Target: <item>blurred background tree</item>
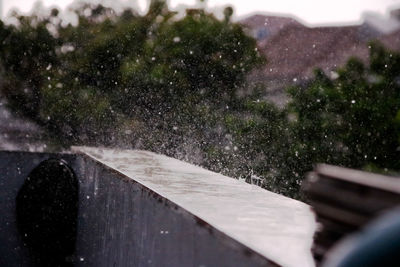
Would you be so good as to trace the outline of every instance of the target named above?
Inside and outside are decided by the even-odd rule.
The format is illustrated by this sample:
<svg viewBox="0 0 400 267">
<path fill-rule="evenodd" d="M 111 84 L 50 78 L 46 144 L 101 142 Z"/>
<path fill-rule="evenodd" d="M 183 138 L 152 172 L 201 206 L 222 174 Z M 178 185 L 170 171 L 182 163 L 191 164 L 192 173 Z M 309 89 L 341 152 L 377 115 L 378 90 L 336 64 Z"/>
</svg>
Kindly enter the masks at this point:
<svg viewBox="0 0 400 267">
<path fill-rule="evenodd" d="M 316 77 L 306 89 L 293 88 L 289 91 L 293 99 L 288 109 L 297 118 L 293 126 L 293 135 L 298 141 L 293 143 L 292 149 L 307 159 L 306 170 L 314 162 L 324 162 L 357 168 L 377 169 L 386 172 L 400 169 L 399 125 L 397 117 L 400 106 L 400 89 L 399 85 L 400 63 L 400 54 L 385 50 L 379 43 L 371 43 L 370 48 L 370 63 L 367 67 L 359 59 L 352 59 L 342 68 L 338 69 L 338 79 L 331 80 L 320 71 L 316 71 Z"/>
<path fill-rule="evenodd" d="M 339 70 L 337 79 L 328 78 L 321 70 L 316 70 L 315 75 L 306 86 L 289 88 L 291 102 L 284 108 L 279 108 L 264 98 L 265 88 L 261 85 L 250 85 L 247 81 L 248 73 L 267 62 L 257 51 L 256 41 L 245 34 L 241 26 L 231 21 L 233 8 L 225 8 L 222 21 L 202 9 L 188 9 L 185 16 L 178 18 L 174 12 L 169 11 L 165 1 L 151 1 L 148 13 L 142 16 L 129 8 L 117 14 L 113 9 L 99 5 L 83 4 L 74 10 L 78 18 L 78 25 L 64 25 L 57 9 L 50 10 L 46 17 L 13 15 L 17 22 L 14 26 L 0 23 L 0 89 L 12 109 L 44 126 L 66 145 L 99 145 L 146 149 L 188 161 L 231 176 L 252 181 L 270 190 L 300 199 L 299 187 L 305 174 L 315 163 L 322 162 L 383 172 L 399 171 L 400 109 L 400 54 L 386 50 L 377 43 L 371 44 L 369 66 L 354 58 Z"/>
<path fill-rule="evenodd" d="M 236 92 L 245 82 L 246 73 L 264 61 L 254 49 L 256 44 L 254 40 L 246 36 L 239 25 L 218 19 L 202 10 L 189 10 L 187 15 L 180 19 L 174 19 L 175 13 L 169 11 L 165 1 L 151 1 L 148 13 L 142 17 L 129 8 L 118 15 L 114 10 L 100 5 L 83 4 L 75 10 L 79 21 L 77 26 L 62 26 L 56 10 L 52 10 L 47 17 L 13 15 L 18 21 L 18 26 L 1 24 L 2 54 L 2 66 L 7 73 L 4 77 L 2 90 L 14 108 L 75 143 L 108 144 L 121 132 L 132 132 L 129 125 L 133 124 L 135 128 L 162 128 L 170 132 L 173 124 L 179 125 L 193 121 L 199 116 L 198 109 L 223 107 L 236 101 Z M 122 127 L 117 132 L 115 127 Z"/>
</svg>

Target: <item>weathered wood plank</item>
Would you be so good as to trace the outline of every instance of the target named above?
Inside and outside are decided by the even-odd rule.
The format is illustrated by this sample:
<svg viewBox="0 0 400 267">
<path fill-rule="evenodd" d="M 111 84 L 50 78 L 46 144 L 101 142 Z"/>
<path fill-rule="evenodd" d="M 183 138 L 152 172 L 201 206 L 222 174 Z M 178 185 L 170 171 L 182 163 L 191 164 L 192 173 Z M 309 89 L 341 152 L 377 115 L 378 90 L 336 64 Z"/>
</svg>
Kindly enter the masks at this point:
<svg viewBox="0 0 400 267">
<path fill-rule="evenodd" d="M 320 226 L 316 233 L 313 248 L 314 257 L 319 261 L 323 258 L 326 252 L 339 240 L 345 236 L 358 230 L 380 214 L 400 204 L 400 178 L 392 177 L 339 167 L 322 164 L 316 167 L 314 171 L 310 173 L 302 186 L 310 201 L 312 206 L 316 212 L 317 220 Z"/>
</svg>

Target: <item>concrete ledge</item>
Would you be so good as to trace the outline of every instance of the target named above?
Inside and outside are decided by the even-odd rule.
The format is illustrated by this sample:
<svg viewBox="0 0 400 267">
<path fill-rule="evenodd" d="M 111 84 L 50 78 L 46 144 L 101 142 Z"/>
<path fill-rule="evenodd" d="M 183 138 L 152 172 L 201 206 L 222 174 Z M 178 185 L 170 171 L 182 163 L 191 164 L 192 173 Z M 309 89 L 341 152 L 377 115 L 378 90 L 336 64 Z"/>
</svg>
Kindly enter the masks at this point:
<svg viewBox="0 0 400 267">
<path fill-rule="evenodd" d="M 75 154 L 58 154 L 11 152 L 0 152 L 0 211 L 5 215 L 0 218 L 0 244 L 8 244 L 0 249 L 0 265 L 5 266 L 30 266 L 28 256 L 22 244 L 15 226 L 15 198 L 27 175 L 34 167 L 42 161 L 52 157 L 64 159 L 74 171 L 79 181 L 79 197 L 78 232 L 76 250 L 73 260 L 75 266 L 277 266 L 314 266 L 310 249 L 315 225 L 314 216 L 309 207 L 303 203 L 272 193 L 262 189 L 171 158 L 144 151 L 122 151 L 80 147 L 74 148 Z"/>
<path fill-rule="evenodd" d="M 127 151 L 80 147 L 74 149 L 98 161 L 151 190 L 160 197 L 160 201 L 168 200 L 201 220 L 203 225 L 221 232 L 249 249 L 270 260 L 284 266 L 313 266 L 313 262 L 310 249 L 315 228 L 315 220 L 309 206 L 301 202 L 293 200 L 257 187 L 201 168 L 175 159 L 145 151 Z"/>
</svg>

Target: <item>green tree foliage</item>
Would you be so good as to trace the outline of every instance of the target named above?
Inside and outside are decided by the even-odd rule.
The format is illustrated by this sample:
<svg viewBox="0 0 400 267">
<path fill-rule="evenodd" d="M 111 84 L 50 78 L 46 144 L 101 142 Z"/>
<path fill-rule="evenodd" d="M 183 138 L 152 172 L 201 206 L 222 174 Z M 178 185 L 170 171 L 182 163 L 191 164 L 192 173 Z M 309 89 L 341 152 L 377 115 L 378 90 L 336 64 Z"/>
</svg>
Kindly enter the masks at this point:
<svg viewBox="0 0 400 267">
<path fill-rule="evenodd" d="M 74 11 L 78 19 L 78 25 L 63 25 L 57 10 L 52 10 L 46 17 L 14 15 L 18 25 L 5 25 L 0 22 L 0 88 L 13 109 L 45 126 L 69 144 L 114 145 L 152 150 L 202 165 L 212 170 L 253 181 L 270 190 L 296 198 L 302 198 L 299 188 L 306 172 L 312 169 L 313 164 L 321 162 L 385 172 L 400 171 L 400 54 L 386 50 L 377 43 L 371 44 L 369 65 L 353 58 L 343 67 L 337 70 L 337 77 L 329 78 L 319 69 L 307 86 L 289 88 L 291 103 L 281 110 L 263 98 L 263 87 L 250 89 L 246 81 L 247 74 L 266 61 L 257 52 L 255 40 L 245 35 L 240 25 L 231 22 L 232 8 L 224 9 L 224 19 L 220 20 L 200 9 L 187 10 L 187 15 L 178 19 L 163 1 L 153 0 L 147 14 L 142 17 L 129 8 L 118 15 L 111 8 L 84 4 Z"/>
<path fill-rule="evenodd" d="M 244 86 L 246 74 L 264 61 L 255 49 L 256 42 L 244 34 L 240 25 L 231 22 L 219 20 L 202 10 L 188 10 L 187 15 L 180 19 L 175 19 L 175 13 L 169 11 L 164 1 L 152 1 L 148 13 L 141 17 L 129 8 L 120 14 L 109 8 L 84 4 L 74 11 L 78 18 L 78 25 L 63 25 L 55 9 L 46 17 L 14 15 L 18 22 L 17 26 L 0 25 L 2 43 L 1 64 L 7 74 L 3 76 L 2 92 L 9 98 L 12 106 L 74 143 L 106 144 L 123 142 L 132 146 L 139 138 L 146 148 L 156 150 L 174 138 L 180 139 L 178 146 L 185 139 L 183 135 L 201 135 L 204 130 L 194 123 L 200 115 L 211 116 L 204 110 L 219 109 L 237 102 L 236 92 Z M 171 131 L 175 125 L 181 130 Z M 212 119 L 204 119 L 209 124 Z"/>
<path fill-rule="evenodd" d="M 0 20 L 0 51 L 1 69 L 3 73 L 1 84 L 2 90 L 7 96 L 12 105 L 25 115 L 32 117 L 36 119 L 39 113 L 41 94 L 41 88 L 45 79 L 42 74 L 50 64 L 54 64 L 58 61 L 55 52 L 55 48 L 57 41 L 50 33 L 46 27 L 51 17 L 42 20 L 35 16 L 27 17 L 15 15 L 18 20 L 19 26 L 6 26 Z"/>
<path fill-rule="evenodd" d="M 314 163 L 325 163 L 391 174 L 400 172 L 400 54 L 385 49 L 378 43 L 371 43 L 370 48 L 369 65 L 355 58 L 349 60 L 345 66 L 337 70 L 337 77 L 330 78 L 320 70 L 316 70 L 314 78 L 304 87 L 293 87 L 288 90 L 291 100 L 288 106 L 281 110 L 257 98 L 247 100 L 240 111 L 241 116 L 226 115 L 225 124 L 232 135 L 232 142 L 237 148 L 236 152 L 231 150 L 221 152 L 214 158 L 219 160 L 232 171 L 230 175 L 242 175 L 249 180 L 253 176 L 261 178 L 263 187 L 295 198 L 304 199 L 300 191 L 300 185 L 307 172 L 312 170 Z"/>
<path fill-rule="evenodd" d="M 293 99 L 288 109 L 297 119 L 293 126 L 293 144 L 291 149 L 297 153 L 301 159 L 304 170 L 309 170 L 313 163 L 320 162 L 342 165 L 349 167 L 388 170 L 399 170 L 400 166 L 398 114 L 400 107 L 400 86 L 399 82 L 400 66 L 400 54 L 385 50 L 379 43 L 371 43 L 370 48 L 370 63 L 367 67 L 360 61 L 356 59 L 350 59 L 344 67 L 338 70 L 338 78 L 330 79 L 320 71 L 316 71 L 316 77 L 306 89 L 293 88 L 289 91 Z"/>
</svg>

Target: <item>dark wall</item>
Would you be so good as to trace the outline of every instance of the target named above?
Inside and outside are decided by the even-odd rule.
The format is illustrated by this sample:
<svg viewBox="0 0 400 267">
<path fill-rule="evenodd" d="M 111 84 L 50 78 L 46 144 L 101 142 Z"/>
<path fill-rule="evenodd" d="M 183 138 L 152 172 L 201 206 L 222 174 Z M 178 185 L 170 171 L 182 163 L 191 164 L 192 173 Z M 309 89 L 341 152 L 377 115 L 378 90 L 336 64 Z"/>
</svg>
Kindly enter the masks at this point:
<svg viewBox="0 0 400 267">
<path fill-rule="evenodd" d="M 45 160 L 52 158 L 62 158 L 75 170 L 80 170 L 79 165 L 79 161 L 76 156 L 69 154 L 54 154 L 40 153 L 18 152 L 11 152 L 1 151 L 0 154 L 0 266 L 31 266 L 28 249 L 23 246 L 22 235 L 18 232 L 16 220 L 16 201 L 17 195 L 29 173 L 38 165 Z"/>
<path fill-rule="evenodd" d="M 82 199 L 80 203 L 80 218 L 78 226 L 78 234 L 77 255 L 82 266 L 266 266 L 271 265 L 266 259 L 251 251 L 245 247 L 174 204 L 145 187 L 90 159 L 84 159 L 86 182 L 80 186 Z"/>
<path fill-rule="evenodd" d="M 17 193 L 29 172 L 42 161 L 51 157 L 61 157 L 71 166 L 79 180 L 79 201 L 78 224 L 76 251 L 73 261 L 75 266 L 214 266 L 275 266 L 270 261 L 237 242 L 173 203 L 131 179 L 83 155 L 56 155 L 36 153 L 12 152 L 0 152 L 0 219 L 0 266 L 29 266 L 29 258 L 26 250 L 22 245 L 21 238 L 16 227 L 15 218 L 15 201 Z"/>
</svg>

